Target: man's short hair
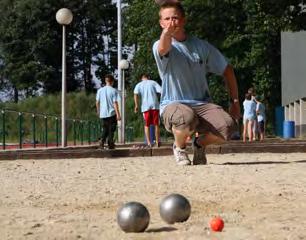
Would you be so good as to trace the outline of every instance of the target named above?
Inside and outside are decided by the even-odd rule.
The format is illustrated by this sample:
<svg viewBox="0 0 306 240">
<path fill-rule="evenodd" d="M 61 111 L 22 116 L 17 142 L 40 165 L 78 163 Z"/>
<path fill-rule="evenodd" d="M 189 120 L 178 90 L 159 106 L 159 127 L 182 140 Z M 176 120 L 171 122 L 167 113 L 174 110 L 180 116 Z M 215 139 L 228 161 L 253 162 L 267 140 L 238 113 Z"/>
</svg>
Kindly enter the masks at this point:
<svg viewBox="0 0 306 240">
<path fill-rule="evenodd" d="M 161 10 L 169 8 L 174 8 L 180 12 L 183 18 L 184 16 L 185 18 L 185 11 L 181 3 L 180 2 L 176 2 L 170 1 L 171 2 L 165 1 L 164 3 L 160 5 L 159 17 L 160 15 Z"/>
<path fill-rule="evenodd" d="M 148 78 L 149 80 L 149 75 L 145 73 L 141 75 L 141 78 Z"/>
<path fill-rule="evenodd" d="M 115 79 L 114 79 L 113 75 L 109 74 L 107 74 L 107 76 L 106 74 L 104 78 L 106 83 L 106 81 L 110 82 L 114 82 Z"/>
<path fill-rule="evenodd" d="M 251 93 L 246 93 L 245 95 L 245 99 L 250 100 L 252 99 L 252 97 Z"/>
<path fill-rule="evenodd" d="M 256 88 L 252 87 L 248 89 L 248 93 L 250 93 L 252 95 L 256 94 L 255 93 L 255 89 Z"/>
</svg>

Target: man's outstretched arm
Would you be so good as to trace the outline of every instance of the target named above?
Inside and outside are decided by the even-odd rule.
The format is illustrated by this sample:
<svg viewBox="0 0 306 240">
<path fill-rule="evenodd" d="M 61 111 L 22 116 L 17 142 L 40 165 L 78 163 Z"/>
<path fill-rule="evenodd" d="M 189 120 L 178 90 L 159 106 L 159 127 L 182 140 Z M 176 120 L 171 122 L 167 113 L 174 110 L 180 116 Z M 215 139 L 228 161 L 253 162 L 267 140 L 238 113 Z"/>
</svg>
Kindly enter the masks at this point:
<svg viewBox="0 0 306 240">
<path fill-rule="evenodd" d="M 230 113 L 233 118 L 238 120 L 241 116 L 240 111 L 240 107 L 239 98 L 237 81 L 235 75 L 233 68 L 231 65 L 227 65 L 223 73 L 223 75 L 225 79 L 227 88 L 228 88 L 230 98 L 232 103 L 230 107 Z"/>
</svg>

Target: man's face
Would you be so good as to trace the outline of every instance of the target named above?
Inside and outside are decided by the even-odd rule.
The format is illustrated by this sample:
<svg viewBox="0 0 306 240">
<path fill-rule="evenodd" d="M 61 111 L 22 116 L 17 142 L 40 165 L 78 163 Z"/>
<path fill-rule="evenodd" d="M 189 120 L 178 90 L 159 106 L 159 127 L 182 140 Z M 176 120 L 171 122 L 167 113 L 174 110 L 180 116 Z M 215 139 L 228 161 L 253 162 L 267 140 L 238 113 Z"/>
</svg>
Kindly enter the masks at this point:
<svg viewBox="0 0 306 240">
<path fill-rule="evenodd" d="M 160 25 L 163 29 L 169 27 L 169 26 L 172 22 L 173 24 L 176 28 L 176 32 L 180 30 L 183 30 L 185 23 L 185 19 L 179 11 L 175 8 L 166 8 L 160 10 Z"/>
</svg>

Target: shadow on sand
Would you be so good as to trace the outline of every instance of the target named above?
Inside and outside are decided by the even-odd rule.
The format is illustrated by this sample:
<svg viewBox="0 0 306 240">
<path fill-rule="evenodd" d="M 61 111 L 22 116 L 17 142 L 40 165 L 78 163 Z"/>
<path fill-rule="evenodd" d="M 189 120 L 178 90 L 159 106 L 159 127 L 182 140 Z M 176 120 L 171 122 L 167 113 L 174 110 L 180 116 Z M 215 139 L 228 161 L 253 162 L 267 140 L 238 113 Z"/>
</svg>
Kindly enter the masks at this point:
<svg viewBox="0 0 306 240">
<path fill-rule="evenodd" d="M 152 228 L 147 230 L 146 232 L 150 233 L 165 232 L 169 232 L 176 231 L 177 229 L 173 227 L 163 227 L 159 228 Z"/>
<path fill-rule="evenodd" d="M 213 163 L 211 164 L 218 165 L 252 165 L 269 164 L 284 164 L 301 163 L 306 163 L 306 160 L 299 160 L 297 161 L 261 161 L 245 162 L 228 162 L 217 164 L 218 163 Z"/>
</svg>

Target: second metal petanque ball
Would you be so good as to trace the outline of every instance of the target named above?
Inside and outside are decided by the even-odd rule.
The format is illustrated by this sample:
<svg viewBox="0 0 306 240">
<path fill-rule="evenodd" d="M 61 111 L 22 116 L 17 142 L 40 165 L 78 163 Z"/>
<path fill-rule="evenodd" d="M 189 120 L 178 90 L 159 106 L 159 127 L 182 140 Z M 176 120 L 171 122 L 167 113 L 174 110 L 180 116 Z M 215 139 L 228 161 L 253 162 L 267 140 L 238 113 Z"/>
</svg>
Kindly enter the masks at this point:
<svg viewBox="0 0 306 240">
<path fill-rule="evenodd" d="M 183 196 L 179 194 L 171 194 L 169 195 L 163 199 L 160 205 L 160 215 L 163 220 L 168 223 L 171 224 L 178 222 L 182 222 L 187 221 L 190 215 L 191 211 L 191 206 L 188 200 Z"/>
<path fill-rule="evenodd" d="M 117 222 L 121 229 L 125 232 L 143 232 L 148 227 L 150 219 L 150 215 L 146 207 L 142 204 L 138 202 L 129 202 L 125 204 L 118 210 L 117 215 Z"/>
</svg>

